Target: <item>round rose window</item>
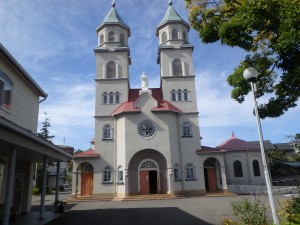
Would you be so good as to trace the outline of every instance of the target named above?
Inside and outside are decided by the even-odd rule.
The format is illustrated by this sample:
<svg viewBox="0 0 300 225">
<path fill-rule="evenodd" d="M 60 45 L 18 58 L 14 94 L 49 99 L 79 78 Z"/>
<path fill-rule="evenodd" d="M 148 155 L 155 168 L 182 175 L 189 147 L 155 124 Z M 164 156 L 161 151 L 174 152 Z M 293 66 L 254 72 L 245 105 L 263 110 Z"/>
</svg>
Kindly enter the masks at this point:
<svg viewBox="0 0 300 225">
<path fill-rule="evenodd" d="M 151 121 L 147 120 L 143 120 L 145 121 L 142 121 L 138 127 L 138 133 L 143 137 L 148 138 L 152 137 L 155 133 L 156 130 L 154 125 Z"/>
</svg>

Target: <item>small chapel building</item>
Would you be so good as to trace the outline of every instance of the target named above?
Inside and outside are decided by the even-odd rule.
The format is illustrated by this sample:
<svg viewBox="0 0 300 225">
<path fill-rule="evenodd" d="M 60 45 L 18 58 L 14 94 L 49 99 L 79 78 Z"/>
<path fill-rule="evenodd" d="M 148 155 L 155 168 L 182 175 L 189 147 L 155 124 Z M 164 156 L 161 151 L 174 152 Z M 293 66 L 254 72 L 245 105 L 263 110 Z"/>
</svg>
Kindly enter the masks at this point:
<svg viewBox="0 0 300 225">
<path fill-rule="evenodd" d="M 247 142 L 234 137 L 230 138 L 226 144 L 213 148 L 201 146 L 195 83 L 195 77 L 192 52 L 194 47 L 189 41 L 189 25 L 175 10 L 170 2 L 165 14 L 157 25 L 155 33 L 158 38 L 158 55 L 157 62 L 160 67 L 160 88 L 149 88 L 147 76 L 144 72 L 141 77 L 142 83 L 142 89 L 130 89 L 130 80 L 129 67 L 131 63 L 128 39 L 131 33 L 130 28 L 119 15 L 114 4 L 112 8 L 101 24 L 96 30 L 98 38 L 98 45 L 94 50 L 96 61 L 95 137 L 91 142 L 93 147 L 88 151 L 75 155 L 74 159 L 72 197 L 91 196 L 95 198 L 125 198 L 132 195 L 155 194 L 184 195 L 202 195 L 208 192 L 228 192 L 227 177 L 233 177 L 232 184 L 236 181 L 261 183 L 264 179 L 262 164 L 258 146 L 250 148 Z M 238 148 L 233 150 L 229 147 Z"/>
</svg>

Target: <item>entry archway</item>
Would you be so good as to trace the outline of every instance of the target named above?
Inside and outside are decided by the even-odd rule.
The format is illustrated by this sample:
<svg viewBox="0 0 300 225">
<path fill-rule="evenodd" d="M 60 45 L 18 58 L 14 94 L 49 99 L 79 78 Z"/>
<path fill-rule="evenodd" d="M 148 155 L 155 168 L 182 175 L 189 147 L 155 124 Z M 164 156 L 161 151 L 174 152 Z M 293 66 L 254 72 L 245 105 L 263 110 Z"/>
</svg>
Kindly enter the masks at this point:
<svg viewBox="0 0 300 225">
<path fill-rule="evenodd" d="M 94 177 L 94 169 L 91 163 L 85 162 L 80 165 L 81 169 L 81 196 L 88 196 L 93 195 Z"/>
<path fill-rule="evenodd" d="M 146 194 L 160 194 L 167 193 L 168 189 L 167 178 L 167 165 L 165 157 L 159 152 L 155 150 L 151 149 L 146 149 L 138 152 L 132 157 L 129 163 L 128 170 L 128 181 L 129 195 Z"/>
<path fill-rule="evenodd" d="M 220 172 L 220 164 L 218 160 L 212 157 L 205 160 L 203 165 L 204 169 L 205 185 L 207 193 L 208 192 L 214 192 L 218 191 L 218 184 L 217 180 L 219 176 Z"/>
</svg>

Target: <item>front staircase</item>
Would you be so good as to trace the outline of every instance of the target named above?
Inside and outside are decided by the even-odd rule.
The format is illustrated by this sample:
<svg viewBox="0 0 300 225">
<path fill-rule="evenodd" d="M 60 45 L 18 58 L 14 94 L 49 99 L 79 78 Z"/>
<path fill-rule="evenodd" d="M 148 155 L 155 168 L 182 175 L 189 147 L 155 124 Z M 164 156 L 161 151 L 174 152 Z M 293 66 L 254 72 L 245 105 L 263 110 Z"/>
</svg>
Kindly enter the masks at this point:
<svg viewBox="0 0 300 225">
<path fill-rule="evenodd" d="M 162 194 L 148 194 L 146 195 L 133 195 L 120 199 L 120 201 L 136 201 L 153 200 L 161 200 L 178 199 L 182 199 L 187 197 L 180 195 Z M 115 198 L 115 200 L 119 200 L 117 199 Z"/>
</svg>

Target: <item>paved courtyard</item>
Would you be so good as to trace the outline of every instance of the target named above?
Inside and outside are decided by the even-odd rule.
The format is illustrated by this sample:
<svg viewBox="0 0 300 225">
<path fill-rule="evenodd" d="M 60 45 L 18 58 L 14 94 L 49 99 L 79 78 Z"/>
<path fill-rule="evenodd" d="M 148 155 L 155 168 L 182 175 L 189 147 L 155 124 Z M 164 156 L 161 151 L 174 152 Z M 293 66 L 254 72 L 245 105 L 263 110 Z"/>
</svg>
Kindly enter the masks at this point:
<svg viewBox="0 0 300 225">
<path fill-rule="evenodd" d="M 58 215 L 55 219 L 49 222 L 44 223 L 48 225 L 64 225 L 68 224 L 73 225 L 81 224 L 98 225 L 170 225 L 219 225 L 225 217 L 229 218 L 233 217 L 230 206 L 230 202 L 237 201 L 247 198 L 253 199 L 258 197 L 268 208 L 268 200 L 267 196 L 256 196 L 243 196 L 219 197 L 195 197 L 182 199 L 162 200 L 130 201 L 102 201 L 80 202 L 69 203 L 66 212 Z M 52 205 L 54 197 L 55 196 L 51 195 L 46 197 L 46 209 L 50 211 L 54 209 Z M 39 198 L 37 197 L 33 199 L 32 205 L 32 211 L 37 211 L 39 204 Z M 291 198 L 279 195 L 275 195 L 276 202 Z M 62 194 L 59 199 L 68 199 L 70 195 L 66 194 Z M 22 223 L 17 223 L 18 225 Z"/>
</svg>

